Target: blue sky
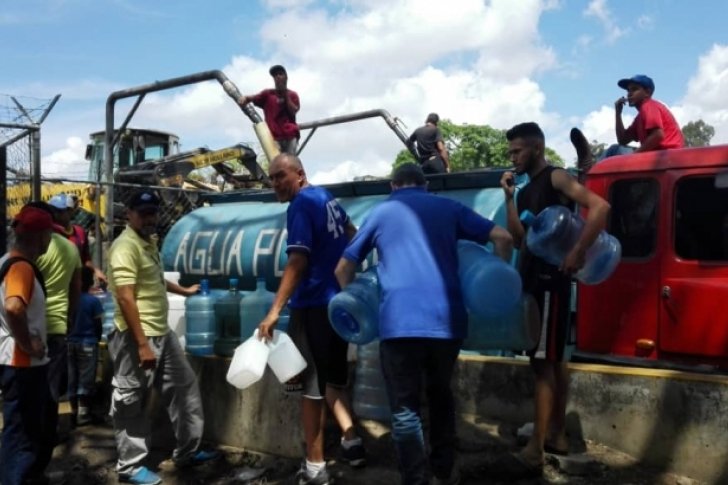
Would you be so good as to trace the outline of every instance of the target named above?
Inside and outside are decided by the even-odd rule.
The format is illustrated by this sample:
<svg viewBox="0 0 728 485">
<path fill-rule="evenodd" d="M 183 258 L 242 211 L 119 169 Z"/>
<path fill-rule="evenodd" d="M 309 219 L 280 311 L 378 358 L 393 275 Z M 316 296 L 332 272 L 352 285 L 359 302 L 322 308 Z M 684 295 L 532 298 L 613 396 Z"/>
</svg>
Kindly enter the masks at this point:
<svg viewBox="0 0 728 485">
<path fill-rule="evenodd" d="M 63 96 L 43 127 L 44 174 L 77 176 L 84 172 L 82 157 L 88 133 L 103 128 L 105 99 L 111 91 L 209 69 L 222 69 L 248 94 L 272 84 L 266 67 L 279 62 L 288 66 L 290 85 L 302 98 L 301 121 L 372 108 L 385 108 L 414 129 L 431 110 L 458 123 L 486 123 L 502 129 L 520 121 L 535 120 L 543 125 L 550 143 L 567 161 L 574 157 L 568 142 L 568 128 L 579 125 L 593 139 L 613 143 L 613 102 L 622 93 L 616 86 L 617 79 L 643 72 L 655 78 L 656 97 L 671 106 L 682 124 L 702 117 L 717 128 L 716 143 L 728 139 L 728 37 L 724 26 L 728 4 L 717 0 L 690 2 L 674 0 L 448 0 L 328 0 L 195 1 L 149 2 L 141 0 L 6 0 L 0 10 L 0 93 L 37 98 Z M 250 124 L 217 86 L 209 85 L 186 88 L 148 98 L 133 124 L 179 133 L 186 148 L 205 145 L 216 148 L 254 139 Z M 401 146 L 381 122 L 368 122 L 320 132 L 302 155 L 310 175 L 318 182 L 340 180 L 367 173 L 384 174 Z M 0 107 L 8 107 L 8 98 L 0 95 Z M 23 98 L 30 105 L 41 101 Z"/>
</svg>

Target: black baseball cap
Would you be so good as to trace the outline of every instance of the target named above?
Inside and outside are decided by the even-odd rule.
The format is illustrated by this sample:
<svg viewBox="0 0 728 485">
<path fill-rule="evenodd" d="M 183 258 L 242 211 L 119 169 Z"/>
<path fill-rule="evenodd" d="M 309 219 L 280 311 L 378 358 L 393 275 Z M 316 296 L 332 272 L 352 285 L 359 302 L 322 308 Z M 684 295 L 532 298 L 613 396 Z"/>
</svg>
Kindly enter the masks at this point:
<svg viewBox="0 0 728 485">
<path fill-rule="evenodd" d="M 272 77 L 279 73 L 282 73 L 287 75 L 287 72 L 285 68 L 281 65 L 274 65 L 269 69 L 269 73 Z"/>
<path fill-rule="evenodd" d="M 140 212 L 150 212 L 159 210 L 160 201 L 159 197 L 152 191 L 148 190 L 142 190 L 133 194 L 127 203 L 127 207 L 128 209 Z"/>
</svg>

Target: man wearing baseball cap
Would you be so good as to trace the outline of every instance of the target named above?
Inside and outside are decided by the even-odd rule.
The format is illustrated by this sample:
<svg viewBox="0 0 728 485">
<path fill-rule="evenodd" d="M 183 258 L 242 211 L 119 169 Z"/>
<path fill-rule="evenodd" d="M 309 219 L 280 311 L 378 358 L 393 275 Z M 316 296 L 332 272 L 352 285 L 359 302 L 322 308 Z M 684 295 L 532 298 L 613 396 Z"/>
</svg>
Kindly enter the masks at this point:
<svg viewBox="0 0 728 485">
<path fill-rule="evenodd" d="M 167 291 L 189 297 L 196 292 L 199 285 L 184 287 L 165 280 L 155 234 L 157 225 L 160 200 L 153 191 L 143 190 L 132 195 L 127 204 L 128 226 L 114 242 L 109 253 L 109 281 L 116 305 L 114 324 L 116 329 L 108 336 L 108 348 L 114 370 L 111 412 L 119 457 L 116 466 L 120 481 L 142 485 L 153 485 L 161 482 L 161 478 L 144 465 L 150 446 L 151 429 L 148 416 L 143 411 L 150 387 L 156 386 L 164 398 L 177 437 L 177 445 L 173 453 L 173 460 L 177 467 L 194 466 L 216 458 L 218 453 L 199 450 L 204 423 L 201 397 L 196 376 L 189 364 L 176 336 L 167 324 L 168 308 Z"/>
<path fill-rule="evenodd" d="M 46 251 L 50 242 L 53 222 L 51 217 L 45 210 L 25 205 L 11 223 L 15 237 L 11 250 L 0 258 L 0 358 L 0 388 L 3 398 L 3 421 L 4 425 L 0 447 L 0 483 L 11 485 L 45 481 L 44 471 L 50 460 L 54 443 L 55 423 L 49 423 L 52 404 L 47 374 L 49 358 L 46 351 L 45 287 L 42 276 L 34 261 Z"/>
<path fill-rule="evenodd" d="M 73 243 L 77 246 L 81 258 L 82 264 L 92 270 L 96 278 L 103 283 L 107 283 L 107 278 L 101 269 L 95 267 L 91 258 L 88 234 L 82 226 L 72 223 L 73 215 L 76 209 L 76 204 L 71 195 L 62 193 L 54 196 L 48 202 L 53 209 L 53 219 L 62 229 L 62 234 Z"/>
<path fill-rule="evenodd" d="M 655 88 L 653 80 L 645 75 L 636 75 L 632 77 L 619 80 L 618 86 L 627 91 L 627 96 L 619 98 L 615 103 L 615 127 L 616 135 L 619 145 L 625 146 L 632 141 L 637 141 L 641 144 L 634 152 L 639 152 L 679 148 L 684 147 L 684 140 L 680 127 L 669 109 L 662 103 L 652 98 Z M 623 106 L 627 103 L 638 110 L 638 114 L 630 126 L 625 129 L 622 119 Z M 614 154 L 625 153 L 624 147 L 610 148 L 613 153 L 608 153 L 607 156 Z"/>
<path fill-rule="evenodd" d="M 255 95 L 243 96 L 238 99 L 239 106 L 243 106 L 251 102 L 255 105 L 263 109 L 265 120 L 274 138 L 279 145 L 281 151 L 296 155 L 300 133 L 299 128 L 296 122 L 296 114 L 300 108 L 299 96 L 296 92 L 287 88 L 287 71 L 282 65 L 274 65 L 269 69 L 269 73 L 273 77 L 275 89 L 265 89 Z"/>
</svg>

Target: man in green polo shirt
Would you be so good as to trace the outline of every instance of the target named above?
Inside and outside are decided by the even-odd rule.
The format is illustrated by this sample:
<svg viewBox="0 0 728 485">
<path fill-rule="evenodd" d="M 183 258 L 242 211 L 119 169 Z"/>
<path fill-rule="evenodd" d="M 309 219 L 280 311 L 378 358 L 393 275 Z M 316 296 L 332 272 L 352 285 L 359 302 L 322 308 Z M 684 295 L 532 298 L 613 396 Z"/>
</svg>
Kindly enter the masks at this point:
<svg viewBox="0 0 728 485">
<path fill-rule="evenodd" d="M 149 450 L 151 433 L 149 419 L 144 413 L 144 406 L 149 388 L 154 385 L 159 389 L 175 430 L 177 444 L 172 457 L 178 467 L 197 465 L 217 457 L 218 453 L 199 450 L 204 425 L 202 404 L 197 380 L 176 337 L 167 324 L 168 301 L 167 291 L 186 296 L 194 294 L 199 286 L 183 287 L 165 280 L 155 234 L 158 221 L 159 198 L 152 191 L 141 191 L 132 196 L 127 205 L 128 226 L 114 242 L 110 250 L 108 276 L 116 304 L 115 329 L 109 337 L 108 347 L 114 370 L 111 414 L 113 419 L 118 455 L 117 470 L 120 481 L 142 485 L 161 483 L 161 478 L 143 464 Z"/>
<path fill-rule="evenodd" d="M 47 290 L 46 307 L 47 344 L 49 361 L 48 368 L 48 380 L 51 398 L 47 427 L 51 429 L 50 433 L 54 442 L 65 441 L 57 434 L 58 422 L 58 404 L 60 397 L 66 394 L 68 377 L 66 336 L 68 331 L 69 323 L 74 321 L 76 308 L 81 295 L 81 260 L 77 247 L 59 232 L 63 229 L 55 225 L 47 251 L 36 260 L 36 264 L 42 275 Z M 44 202 L 33 202 L 28 205 L 45 211 L 52 217 L 53 211 L 50 205 Z M 46 452 L 52 452 L 53 446 L 46 448 Z M 50 456 L 44 458 L 50 460 Z"/>
</svg>

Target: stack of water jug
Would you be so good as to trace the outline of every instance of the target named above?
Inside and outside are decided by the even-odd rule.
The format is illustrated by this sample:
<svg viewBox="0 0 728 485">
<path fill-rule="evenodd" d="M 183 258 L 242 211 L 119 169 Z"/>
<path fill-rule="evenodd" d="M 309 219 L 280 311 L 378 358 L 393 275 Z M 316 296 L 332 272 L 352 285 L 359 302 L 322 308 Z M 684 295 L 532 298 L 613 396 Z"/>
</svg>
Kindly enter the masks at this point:
<svg viewBox="0 0 728 485">
<path fill-rule="evenodd" d="M 211 291 L 208 280 L 201 280 L 199 293 L 187 298 L 185 303 L 186 331 L 186 350 L 191 354 L 201 356 L 217 355 L 227 357 L 233 357 L 227 376 L 229 382 L 239 388 L 245 388 L 260 380 L 267 363 L 281 382 L 287 381 L 302 371 L 307 364 L 289 337 L 283 330 L 287 329 L 289 316 L 287 309 L 281 312 L 278 324 L 279 330 L 273 331 L 273 338 L 268 342 L 261 341 L 257 335 L 257 327 L 268 313 L 273 303 L 274 294 L 267 291 L 265 279 L 258 278 L 255 292 L 242 293 L 238 289 L 238 279 L 230 278 L 228 291 L 221 295 L 216 290 Z"/>
</svg>

